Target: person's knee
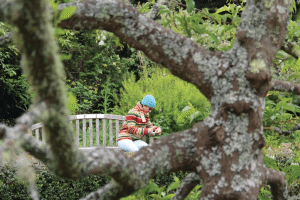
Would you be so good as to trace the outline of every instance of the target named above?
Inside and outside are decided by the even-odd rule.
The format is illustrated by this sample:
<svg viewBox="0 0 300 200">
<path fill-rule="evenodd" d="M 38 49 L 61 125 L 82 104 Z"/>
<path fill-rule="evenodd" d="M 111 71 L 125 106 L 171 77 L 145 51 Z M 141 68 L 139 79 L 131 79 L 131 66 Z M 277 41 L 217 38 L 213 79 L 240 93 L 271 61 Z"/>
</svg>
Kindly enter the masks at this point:
<svg viewBox="0 0 300 200">
<path fill-rule="evenodd" d="M 121 149 L 127 152 L 137 152 L 139 149 L 136 147 L 120 147 Z"/>
<path fill-rule="evenodd" d="M 142 141 L 136 141 L 135 144 L 138 148 L 139 150 L 143 147 L 149 146 L 148 145 L 148 144 Z"/>
<path fill-rule="evenodd" d="M 132 141 L 127 141 L 123 140 L 118 142 L 118 146 L 124 151 L 129 152 L 135 152 L 139 150 L 136 146 Z"/>
</svg>

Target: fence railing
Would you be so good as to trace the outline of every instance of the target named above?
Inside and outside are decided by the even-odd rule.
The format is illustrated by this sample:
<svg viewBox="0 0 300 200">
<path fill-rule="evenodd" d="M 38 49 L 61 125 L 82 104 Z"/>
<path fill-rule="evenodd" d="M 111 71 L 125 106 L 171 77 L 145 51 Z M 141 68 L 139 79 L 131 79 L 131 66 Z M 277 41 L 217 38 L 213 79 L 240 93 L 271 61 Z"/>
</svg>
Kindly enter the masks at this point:
<svg viewBox="0 0 300 200">
<path fill-rule="evenodd" d="M 116 141 L 119 130 L 122 126 L 126 120 L 124 116 L 107 114 L 82 114 L 78 115 L 70 115 L 70 122 L 72 125 L 75 136 L 75 140 L 77 147 L 84 150 L 94 148 L 118 148 Z M 44 129 L 42 123 L 38 123 L 31 126 L 32 131 L 31 134 L 35 137 L 45 143 L 45 134 Z M 150 137 L 149 141 L 150 145 L 154 140 L 154 137 Z M 143 140 L 146 141 L 146 137 L 143 137 Z"/>
</svg>

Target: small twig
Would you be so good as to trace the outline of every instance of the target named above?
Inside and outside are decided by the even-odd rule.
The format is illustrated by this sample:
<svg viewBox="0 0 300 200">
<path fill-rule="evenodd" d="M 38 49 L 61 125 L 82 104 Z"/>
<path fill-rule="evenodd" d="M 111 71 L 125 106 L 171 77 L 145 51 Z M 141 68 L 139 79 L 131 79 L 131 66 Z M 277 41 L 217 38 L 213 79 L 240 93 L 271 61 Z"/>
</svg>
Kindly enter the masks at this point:
<svg viewBox="0 0 300 200">
<path fill-rule="evenodd" d="M 296 59 L 300 58 L 299 57 L 299 54 L 297 53 L 298 51 L 296 50 L 296 46 L 297 44 L 296 43 L 288 42 L 287 44 L 283 44 L 281 48 L 281 50 L 282 50 L 294 57 Z"/>
<path fill-rule="evenodd" d="M 15 105 L 16 107 L 24 111 L 25 112 L 26 112 L 28 111 L 22 108 L 17 105 Z"/>
<path fill-rule="evenodd" d="M 271 127 L 270 129 L 275 131 L 282 135 L 283 135 L 287 136 L 294 132 L 298 130 L 300 130 L 300 124 L 294 123 L 296 125 L 289 130 L 284 130 L 281 128 L 277 128 L 273 127 L 275 128 Z"/>
<path fill-rule="evenodd" d="M 138 49 L 137 54 L 141 65 L 140 70 L 143 71 L 146 67 L 142 58 L 142 54 Z"/>
</svg>

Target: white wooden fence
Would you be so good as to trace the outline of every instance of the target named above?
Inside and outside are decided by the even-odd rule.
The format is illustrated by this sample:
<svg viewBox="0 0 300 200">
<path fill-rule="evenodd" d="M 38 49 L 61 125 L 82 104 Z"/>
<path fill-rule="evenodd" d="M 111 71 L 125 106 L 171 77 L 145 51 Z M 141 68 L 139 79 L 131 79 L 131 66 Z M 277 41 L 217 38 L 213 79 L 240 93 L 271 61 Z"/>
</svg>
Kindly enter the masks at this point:
<svg viewBox="0 0 300 200">
<path fill-rule="evenodd" d="M 126 120 L 124 116 L 107 114 L 83 114 L 79 115 L 70 115 L 70 123 L 72 123 L 72 127 L 76 129 L 76 144 L 78 148 L 83 150 L 87 150 L 95 148 L 120 148 L 116 144 L 117 135 L 120 129 Z M 45 134 L 44 129 L 42 123 L 38 123 L 31 126 L 32 131 L 31 134 L 35 137 L 45 143 Z M 149 143 L 151 144 L 154 140 L 154 138 L 150 136 Z M 115 143 L 114 140 L 114 129 L 115 131 Z M 143 140 L 146 141 L 146 137 L 143 137 Z M 108 124 L 106 123 L 108 119 Z M 108 132 L 106 131 L 108 127 Z M 88 126 L 86 126 L 87 124 L 88 121 Z"/>
</svg>

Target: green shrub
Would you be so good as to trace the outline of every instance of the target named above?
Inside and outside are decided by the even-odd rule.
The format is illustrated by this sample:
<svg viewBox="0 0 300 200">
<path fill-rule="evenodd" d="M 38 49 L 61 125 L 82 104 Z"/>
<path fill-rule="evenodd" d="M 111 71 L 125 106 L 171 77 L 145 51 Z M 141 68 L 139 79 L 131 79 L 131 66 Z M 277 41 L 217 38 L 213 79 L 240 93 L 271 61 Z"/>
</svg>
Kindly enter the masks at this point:
<svg viewBox="0 0 300 200">
<path fill-rule="evenodd" d="M 43 167 L 36 171 L 36 183 L 37 189 L 40 195 L 40 200 L 50 200 L 54 199 L 61 200 L 79 199 L 87 195 L 91 192 L 96 190 L 103 186 L 110 181 L 110 178 L 104 175 L 92 175 L 78 181 L 70 180 L 58 177 L 50 173 Z M 0 199 L 11 200 L 24 200 L 31 199 L 27 192 L 27 187 L 25 183 L 18 180 L 15 168 L 6 166 L 2 166 L 0 169 Z"/>
<path fill-rule="evenodd" d="M 75 181 L 58 177 L 48 172 L 47 168 L 40 166 L 36 168 L 36 184 L 41 200 L 55 200 L 53 199 L 62 200 L 74 200 L 79 199 L 87 195 L 92 192 L 97 190 L 109 182 L 112 179 L 104 175 L 91 175 L 83 179 Z M 20 181 L 17 177 L 16 168 L 9 166 L 0 166 L 0 199 L 11 200 L 29 200 L 31 199 L 27 192 L 27 186 L 25 182 Z M 174 177 L 176 177 L 181 181 L 188 173 L 176 172 L 158 176 L 152 181 L 155 184 L 159 187 L 168 186 L 169 185 L 174 182 Z"/>
<path fill-rule="evenodd" d="M 136 76 L 132 73 L 124 77 L 123 85 L 124 89 L 121 89 L 120 96 L 118 100 L 118 104 L 114 109 L 113 114 L 126 115 L 129 110 L 135 106 L 137 102 L 142 100 L 145 95 L 150 94 L 155 97 L 157 104 L 155 108 L 151 113 L 151 122 L 155 125 L 161 126 L 164 134 L 191 128 L 196 122 L 201 121 L 209 115 L 210 111 L 210 103 L 200 92 L 195 86 L 180 79 L 172 75 L 167 69 L 155 68 L 155 70 L 151 69 L 145 70 L 141 73 L 141 78 L 136 83 Z M 191 114 L 195 114 L 193 119 L 191 121 Z"/>
</svg>

